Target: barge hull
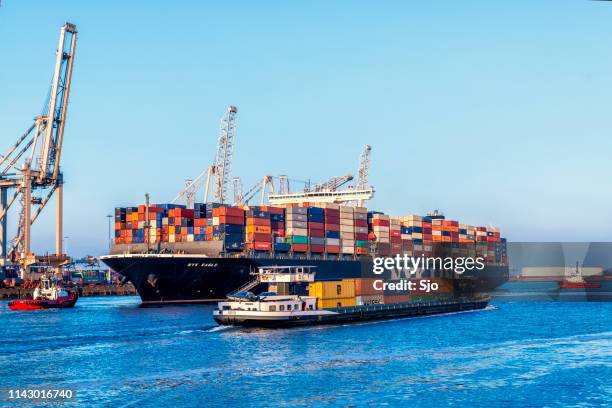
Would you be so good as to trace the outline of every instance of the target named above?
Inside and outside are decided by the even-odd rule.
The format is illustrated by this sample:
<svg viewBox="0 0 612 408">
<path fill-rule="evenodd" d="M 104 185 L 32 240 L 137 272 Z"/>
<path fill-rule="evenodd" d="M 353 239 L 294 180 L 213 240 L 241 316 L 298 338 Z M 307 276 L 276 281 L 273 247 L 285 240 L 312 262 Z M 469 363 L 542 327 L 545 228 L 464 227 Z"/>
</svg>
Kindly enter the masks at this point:
<svg viewBox="0 0 612 408">
<path fill-rule="evenodd" d="M 274 319 L 241 317 L 231 314 L 215 314 L 214 319 L 219 325 L 274 328 L 318 325 L 351 323 L 365 321 L 384 320 L 445 314 L 465 311 L 480 310 L 487 307 L 489 299 L 484 300 L 478 300 L 436 303 L 437 302 L 423 303 L 406 303 L 369 306 L 361 306 L 333 309 L 326 309 L 337 313 L 303 317 L 289 317 L 285 319 Z"/>
</svg>

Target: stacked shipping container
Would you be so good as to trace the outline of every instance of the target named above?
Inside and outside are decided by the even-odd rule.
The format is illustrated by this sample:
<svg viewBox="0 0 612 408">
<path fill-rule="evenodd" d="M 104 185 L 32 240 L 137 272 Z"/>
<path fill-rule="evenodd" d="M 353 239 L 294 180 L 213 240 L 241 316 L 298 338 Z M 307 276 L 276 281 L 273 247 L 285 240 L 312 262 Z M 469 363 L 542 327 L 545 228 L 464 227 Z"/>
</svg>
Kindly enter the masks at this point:
<svg viewBox="0 0 612 408">
<path fill-rule="evenodd" d="M 423 217 L 416 215 L 393 217 L 377 212 L 368 212 L 366 208 L 342 206 L 326 203 L 319 206 L 294 205 L 284 208 L 271 206 L 233 207 L 216 204 L 196 204 L 192 210 L 184 206 L 171 204 L 150 205 L 148 211 L 145 206 L 121 208 L 115 208 L 115 243 L 120 244 L 207 241 L 224 241 L 224 248 L 228 251 L 248 250 L 270 252 L 285 252 L 357 256 L 368 254 L 370 241 L 376 241 L 376 256 L 391 256 L 404 253 L 410 256 L 433 254 L 433 243 L 472 244 L 457 247 L 457 253 L 486 257 L 487 263 L 507 263 L 505 241 L 496 227 L 477 227 L 438 217 Z"/>
</svg>

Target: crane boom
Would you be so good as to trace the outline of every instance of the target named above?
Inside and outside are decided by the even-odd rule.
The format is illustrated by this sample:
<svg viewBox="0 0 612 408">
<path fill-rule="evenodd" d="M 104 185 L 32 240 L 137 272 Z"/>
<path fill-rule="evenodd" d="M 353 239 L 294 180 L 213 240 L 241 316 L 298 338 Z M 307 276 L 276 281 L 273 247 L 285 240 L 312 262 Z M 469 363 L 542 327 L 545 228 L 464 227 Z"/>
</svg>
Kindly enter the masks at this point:
<svg viewBox="0 0 612 408">
<path fill-rule="evenodd" d="M 223 117 L 221 121 L 218 143 L 214 166 L 216 170 L 214 176 L 214 200 L 219 203 L 224 203 L 228 202 L 228 197 L 229 185 L 231 178 L 231 169 L 233 157 L 233 153 L 235 142 L 235 137 L 237 114 L 237 108 L 234 106 L 229 106 L 226 113 Z"/>
<path fill-rule="evenodd" d="M 368 188 L 368 182 L 369 174 L 371 163 L 371 153 L 372 147 L 369 145 L 365 145 L 364 151 L 362 153 L 360 157 L 360 162 L 358 171 L 358 175 L 356 185 L 356 189 L 364 189 Z"/>
<path fill-rule="evenodd" d="M 75 24 L 67 23 L 61 27 L 51 94 L 46 114 L 44 140 L 39 166 L 39 182 L 48 178 L 54 180 L 58 179 L 62 144 L 71 82 L 77 31 Z"/>
</svg>

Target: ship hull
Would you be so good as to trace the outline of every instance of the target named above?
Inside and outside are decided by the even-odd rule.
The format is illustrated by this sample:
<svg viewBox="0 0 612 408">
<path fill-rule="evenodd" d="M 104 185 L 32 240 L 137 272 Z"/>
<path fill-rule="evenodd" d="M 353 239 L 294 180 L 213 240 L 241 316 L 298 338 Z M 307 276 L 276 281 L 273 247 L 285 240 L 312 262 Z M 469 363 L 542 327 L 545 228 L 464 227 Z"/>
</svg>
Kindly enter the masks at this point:
<svg viewBox="0 0 612 408">
<path fill-rule="evenodd" d="M 225 299 L 226 295 L 252 279 L 251 273 L 259 267 L 272 266 L 291 266 L 308 265 L 316 267 L 316 280 L 333 280 L 349 278 L 372 277 L 372 259 L 345 260 L 301 259 L 297 258 L 211 257 L 187 254 L 128 254 L 126 255 L 110 255 L 102 257 L 103 262 L 134 285 L 144 304 L 214 302 Z M 508 280 L 508 266 L 488 266 L 472 276 L 463 276 L 472 281 L 475 292 L 490 292 Z"/>
</svg>

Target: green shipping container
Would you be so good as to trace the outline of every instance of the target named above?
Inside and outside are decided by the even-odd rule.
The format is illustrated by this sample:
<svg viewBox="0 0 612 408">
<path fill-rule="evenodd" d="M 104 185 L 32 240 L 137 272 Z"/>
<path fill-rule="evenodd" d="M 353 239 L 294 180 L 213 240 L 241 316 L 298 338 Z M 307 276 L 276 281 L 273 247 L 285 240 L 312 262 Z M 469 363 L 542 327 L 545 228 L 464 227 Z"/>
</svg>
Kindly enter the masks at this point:
<svg viewBox="0 0 612 408">
<path fill-rule="evenodd" d="M 355 243 L 355 247 L 368 247 L 368 241 L 366 240 L 356 240 Z"/>
<path fill-rule="evenodd" d="M 291 243 L 296 244 L 308 244 L 308 237 L 306 236 L 292 236 L 291 239 Z"/>
</svg>

